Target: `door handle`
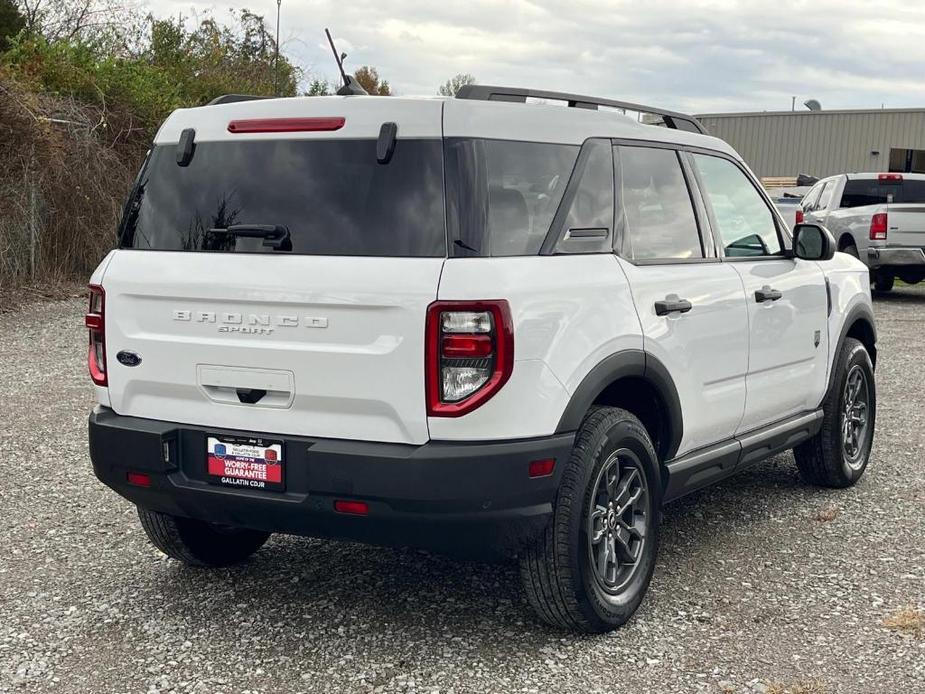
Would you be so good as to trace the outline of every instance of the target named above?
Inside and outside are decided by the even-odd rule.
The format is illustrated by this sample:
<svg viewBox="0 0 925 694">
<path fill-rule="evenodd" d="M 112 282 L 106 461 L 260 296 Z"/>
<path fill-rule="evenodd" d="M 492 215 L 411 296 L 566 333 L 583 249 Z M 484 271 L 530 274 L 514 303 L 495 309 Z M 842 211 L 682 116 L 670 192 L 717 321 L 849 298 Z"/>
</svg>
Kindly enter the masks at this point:
<svg viewBox="0 0 925 694">
<path fill-rule="evenodd" d="M 760 289 L 755 291 L 755 298 L 756 302 L 761 303 L 768 301 L 776 301 L 783 297 L 781 292 L 766 285 Z"/>
<path fill-rule="evenodd" d="M 684 313 L 689 312 L 692 308 L 691 302 L 685 299 L 681 299 L 676 295 L 669 295 L 663 300 L 656 301 L 654 305 L 655 309 L 656 315 L 663 316 L 673 313 Z"/>
</svg>

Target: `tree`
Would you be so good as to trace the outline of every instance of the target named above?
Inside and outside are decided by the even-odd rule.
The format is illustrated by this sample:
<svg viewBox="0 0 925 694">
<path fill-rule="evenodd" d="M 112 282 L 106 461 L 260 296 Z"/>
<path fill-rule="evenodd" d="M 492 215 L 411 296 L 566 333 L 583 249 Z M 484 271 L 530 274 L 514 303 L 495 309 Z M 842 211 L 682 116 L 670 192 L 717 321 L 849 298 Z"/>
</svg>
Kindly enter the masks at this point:
<svg viewBox="0 0 925 694">
<path fill-rule="evenodd" d="M 438 88 L 439 94 L 443 96 L 447 96 L 451 97 L 455 96 L 461 87 L 476 83 L 476 78 L 472 75 L 468 73 L 459 73 Z"/>
<path fill-rule="evenodd" d="M 335 90 L 333 85 L 326 79 L 321 78 L 321 79 L 316 78 L 311 81 L 304 93 L 305 96 L 325 96 L 333 94 Z"/>
<path fill-rule="evenodd" d="M 389 82 L 384 80 L 380 81 L 380 77 L 376 68 L 371 66 L 363 66 L 355 71 L 354 76 L 359 84 L 371 95 L 375 95 L 388 96 L 392 94 Z"/>
<path fill-rule="evenodd" d="M 12 0 L 0 0 L 0 52 L 6 51 L 9 47 L 9 39 L 15 36 L 24 28 L 26 23 L 24 17 Z"/>
</svg>

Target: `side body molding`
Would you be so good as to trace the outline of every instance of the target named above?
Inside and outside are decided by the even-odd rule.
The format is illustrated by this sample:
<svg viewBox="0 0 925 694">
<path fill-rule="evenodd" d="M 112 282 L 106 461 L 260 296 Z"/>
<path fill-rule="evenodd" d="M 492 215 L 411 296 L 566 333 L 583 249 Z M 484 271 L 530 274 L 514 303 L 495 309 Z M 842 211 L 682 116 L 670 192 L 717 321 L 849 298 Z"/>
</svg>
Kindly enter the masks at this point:
<svg viewBox="0 0 925 694">
<path fill-rule="evenodd" d="M 679 447 L 683 433 L 683 419 L 680 399 L 675 385 L 664 365 L 656 358 L 641 350 L 624 350 L 609 356 L 592 368 L 576 389 L 560 419 L 556 433 L 574 432 L 579 428 L 588 410 L 601 393 L 615 381 L 625 378 L 637 378 L 646 381 L 657 393 L 667 417 L 667 438 L 664 456 L 666 460 L 673 458 Z"/>
</svg>

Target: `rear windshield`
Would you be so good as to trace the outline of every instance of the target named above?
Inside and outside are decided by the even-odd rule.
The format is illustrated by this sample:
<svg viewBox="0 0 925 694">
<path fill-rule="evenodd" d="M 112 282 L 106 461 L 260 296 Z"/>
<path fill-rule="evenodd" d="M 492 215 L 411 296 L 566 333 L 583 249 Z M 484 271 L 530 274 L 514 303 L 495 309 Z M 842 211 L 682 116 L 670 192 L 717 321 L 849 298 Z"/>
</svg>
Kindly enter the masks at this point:
<svg viewBox="0 0 925 694">
<path fill-rule="evenodd" d="M 122 227 L 122 248 L 187 251 L 274 252 L 280 250 L 313 255 L 436 257 L 446 256 L 446 239 L 442 143 L 438 140 L 398 140 L 391 160 L 383 165 L 377 162 L 376 140 L 276 140 L 197 143 L 189 166 L 178 166 L 176 145 L 155 146 L 128 205 Z M 266 227 L 276 228 L 277 248 L 260 234 Z"/>
<path fill-rule="evenodd" d="M 904 180 L 900 182 L 881 182 L 875 179 L 850 179 L 846 182 L 840 206 L 846 208 L 874 205 L 909 203 L 925 203 L 925 180 Z"/>
</svg>

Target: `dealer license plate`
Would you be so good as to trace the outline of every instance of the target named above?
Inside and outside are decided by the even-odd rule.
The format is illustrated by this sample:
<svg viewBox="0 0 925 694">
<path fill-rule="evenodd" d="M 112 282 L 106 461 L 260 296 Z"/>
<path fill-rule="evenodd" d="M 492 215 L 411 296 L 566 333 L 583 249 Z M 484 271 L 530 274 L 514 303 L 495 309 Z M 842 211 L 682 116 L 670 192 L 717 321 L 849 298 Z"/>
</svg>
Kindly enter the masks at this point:
<svg viewBox="0 0 925 694">
<path fill-rule="evenodd" d="M 282 442 L 253 437 L 207 436 L 207 474 L 210 483 L 224 486 L 255 490 L 280 491 L 285 490 L 285 480 Z"/>
</svg>

